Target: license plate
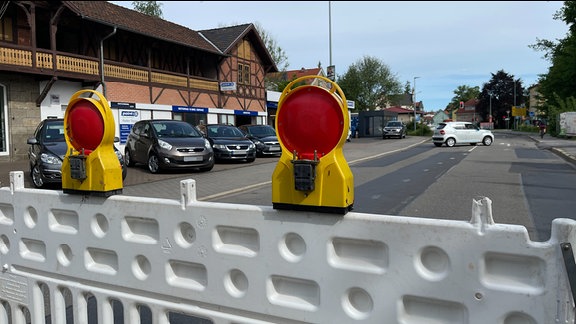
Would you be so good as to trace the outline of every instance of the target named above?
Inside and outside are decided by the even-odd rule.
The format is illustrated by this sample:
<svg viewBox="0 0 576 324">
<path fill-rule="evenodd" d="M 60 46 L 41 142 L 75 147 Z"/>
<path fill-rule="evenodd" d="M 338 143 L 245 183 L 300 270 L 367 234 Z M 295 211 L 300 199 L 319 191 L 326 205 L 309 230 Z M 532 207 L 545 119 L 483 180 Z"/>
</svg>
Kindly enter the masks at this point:
<svg viewBox="0 0 576 324">
<path fill-rule="evenodd" d="M 280 151 L 280 148 L 278 147 L 271 147 L 270 146 L 269 151 Z"/>
<path fill-rule="evenodd" d="M 202 161 L 202 157 L 198 157 L 194 156 L 192 157 L 184 157 L 184 162 L 191 162 Z"/>
</svg>

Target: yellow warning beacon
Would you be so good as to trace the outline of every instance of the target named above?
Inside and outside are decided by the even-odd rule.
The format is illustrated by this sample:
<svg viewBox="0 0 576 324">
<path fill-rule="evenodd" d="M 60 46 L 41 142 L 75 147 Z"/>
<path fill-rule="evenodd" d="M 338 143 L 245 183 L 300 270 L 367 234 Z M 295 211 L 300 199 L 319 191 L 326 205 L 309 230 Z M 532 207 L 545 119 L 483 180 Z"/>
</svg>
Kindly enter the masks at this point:
<svg viewBox="0 0 576 324">
<path fill-rule="evenodd" d="M 115 121 L 107 101 L 99 92 L 92 90 L 80 90 L 72 96 L 65 112 L 64 121 L 65 137 L 68 147 L 62 166 L 62 188 L 64 193 L 81 194 L 90 194 L 107 197 L 116 194 L 121 194 L 123 186 L 122 173 L 122 168 L 114 149 Z M 84 94 L 97 97 L 80 97 Z"/>
<path fill-rule="evenodd" d="M 282 154 L 273 173 L 272 182 L 272 201 L 274 209 L 283 209 L 313 211 L 331 213 L 345 214 L 352 209 L 354 200 L 354 189 L 353 176 L 342 150 L 347 137 L 350 123 L 346 99 L 340 87 L 329 79 L 321 76 L 303 76 L 289 83 L 280 96 L 276 117 L 275 126 L 282 150 Z M 325 82 L 329 88 L 312 85 L 294 86 L 308 78 L 318 78 Z"/>
</svg>

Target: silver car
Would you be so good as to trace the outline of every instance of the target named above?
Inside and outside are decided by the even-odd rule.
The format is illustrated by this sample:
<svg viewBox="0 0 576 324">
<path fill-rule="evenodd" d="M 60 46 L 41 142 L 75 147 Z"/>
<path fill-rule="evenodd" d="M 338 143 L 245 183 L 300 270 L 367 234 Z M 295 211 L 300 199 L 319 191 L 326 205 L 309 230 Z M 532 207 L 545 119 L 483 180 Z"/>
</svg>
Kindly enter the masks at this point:
<svg viewBox="0 0 576 324">
<path fill-rule="evenodd" d="M 157 173 L 164 169 L 174 169 L 193 168 L 202 171 L 211 171 L 215 163 L 213 150 L 210 144 L 198 130 L 187 122 L 175 120 L 142 120 L 135 123 L 132 128 L 128 137 L 125 148 L 125 163 L 129 166 L 133 166 L 137 163 L 141 163 L 146 165 L 151 173 Z"/>
<path fill-rule="evenodd" d="M 494 135 L 489 129 L 482 129 L 469 122 L 443 122 L 438 125 L 433 134 L 432 139 L 435 146 L 440 147 L 444 144 L 449 147 L 452 147 L 457 144 L 467 144 L 474 145 L 481 143 L 486 146 L 488 146 L 492 144 L 494 140 Z"/>
<path fill-rule="evenodd" d="M 401 139 L 406 137 L 406 127 L 403 122 L 399 121 L 388 121 L 383 130 L 383 139 L 394 137 Z"/>
</svg>

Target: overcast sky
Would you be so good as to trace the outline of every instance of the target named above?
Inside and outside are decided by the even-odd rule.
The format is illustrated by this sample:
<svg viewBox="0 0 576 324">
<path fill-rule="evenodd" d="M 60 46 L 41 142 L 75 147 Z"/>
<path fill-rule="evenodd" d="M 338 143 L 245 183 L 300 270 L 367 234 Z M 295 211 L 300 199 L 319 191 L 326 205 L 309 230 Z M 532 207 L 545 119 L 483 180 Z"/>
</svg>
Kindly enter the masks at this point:
<svg viewBox="0 0 576 324">
<path fill-rule="evenodd" d="M 444 109 L 454 96 L 454 90 L 461 85 L 481 87 L 491 79 L 491 74 L 502 70 L 522 80 L 526 88 L 536 83 L 539 74 L 547 73 L 550 63 L 542 58 L 544 53 L 528 48 L 539 39 L 554 40 L 565 38 L 568 27 L 561 21 L 553 19 L 553 14 L 564 5 L 562 1 L 441 1 L 435 2 L 403 1 L 159 1 L 164 19 L 194 30 L 202 30 L 247 23 L 259 23 L 286 53 L 290 69 L 313 68 L 320 62 L 325 71 L 330 64 L 335 65 L 337 75 L 345 74 L 349 66 L 362 60 L 364 56 L 375 57 L 386 65 L 403 85 L 408 81 L 412 84 L 416 76 L 416 100 L 423 102 L 425 111 Z M 131 9 L 131 1 L 110 1 Z"/>
</svg>

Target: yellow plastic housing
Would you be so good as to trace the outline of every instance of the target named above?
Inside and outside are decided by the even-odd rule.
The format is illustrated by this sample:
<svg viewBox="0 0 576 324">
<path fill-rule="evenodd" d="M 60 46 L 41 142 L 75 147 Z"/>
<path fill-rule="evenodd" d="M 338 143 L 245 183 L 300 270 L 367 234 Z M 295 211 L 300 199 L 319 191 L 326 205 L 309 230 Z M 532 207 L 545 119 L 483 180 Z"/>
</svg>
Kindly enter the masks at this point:
<svg viewBox="0 0 576 324">
<path fill-rule="evenodd" d="M 280 95 L 275 125 L 282 153 L 272 176 L 272 198 L 273 208 L 280 209 L 300 210 L 344 214 L 352 209 L 354 201 L 354 186 L 353 175 L 343 153 L 343 146 L 346 141 L 350 122 L 346 98 L 337 84 L 322 76 L 305 76 L 292 81 Z M 303 163 L 315 166 L 315 176 L 309 190 L 298 188 L 293 166 Z M 292 88 L 307 78 L 319 78 L 327 87 L 303 85 Z"/>
<path fill-rule="evenodd" d="M 99 92 L 92 90 L 80 90 L 72 96 L 66 110 L 64 119 L 65 137 L 68 147 L 62 166 L 62 188 L 64 193 L 79 194 L 90 194 L 102 196 L 109 196 L 122 193 L 123 184 L 122 175 L 122 168 L 114 149 L 115 121 L 107 100 Z M 79 97 L 86 93 L 91 93 L 95 98 Z"/>
</svg>

